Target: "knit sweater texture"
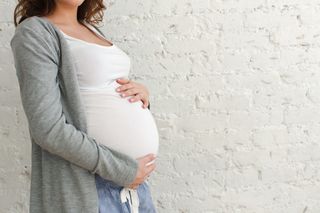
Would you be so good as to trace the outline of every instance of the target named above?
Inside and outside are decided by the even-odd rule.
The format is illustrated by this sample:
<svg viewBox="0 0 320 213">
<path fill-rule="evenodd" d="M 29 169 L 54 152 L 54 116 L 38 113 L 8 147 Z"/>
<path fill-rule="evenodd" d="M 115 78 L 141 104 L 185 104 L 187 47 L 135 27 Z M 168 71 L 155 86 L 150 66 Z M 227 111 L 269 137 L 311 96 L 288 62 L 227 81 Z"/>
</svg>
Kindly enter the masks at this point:
<svg viewBox="0 0 320 213">
<path fill-rule="evenodd" d="M 128 186 L 135 178 L 138 167 L 137 160 L 117 151 L 98 143 L 95 139 L 87 134 L 87 122 L 83 103 L 81 99 L 75 68 L 67 42 L 60 30 L 51 22 L 41 17 L 33 16 L 26 19 L 17 26 L 10 42 L 14 60 L 14 64 L 19 85 L 22 104 L 27 119 L 32 148 L 32 163 L 30 193 L 30 213 L 98 213 L 98 195 L 95 183 L 95 173 L 122 186 Z M 103 34 L 96 26 L 95 28 Z"/>
</svg>

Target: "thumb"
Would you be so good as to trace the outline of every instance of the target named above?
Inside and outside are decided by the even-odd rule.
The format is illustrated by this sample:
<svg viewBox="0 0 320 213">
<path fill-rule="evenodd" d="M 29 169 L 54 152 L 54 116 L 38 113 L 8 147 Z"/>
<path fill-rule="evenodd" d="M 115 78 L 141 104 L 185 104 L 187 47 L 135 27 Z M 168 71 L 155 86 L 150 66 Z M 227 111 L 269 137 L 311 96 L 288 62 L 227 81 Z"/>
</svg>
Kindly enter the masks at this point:
<svg viewBox="0 0 320 213">
<path fill-rule="evenodd" d="M 118 77 L 117 82 L 122 83 L 128 83 L 129 81 L 129 79 L 123 78 L 119 78 Z"/>
</svg>

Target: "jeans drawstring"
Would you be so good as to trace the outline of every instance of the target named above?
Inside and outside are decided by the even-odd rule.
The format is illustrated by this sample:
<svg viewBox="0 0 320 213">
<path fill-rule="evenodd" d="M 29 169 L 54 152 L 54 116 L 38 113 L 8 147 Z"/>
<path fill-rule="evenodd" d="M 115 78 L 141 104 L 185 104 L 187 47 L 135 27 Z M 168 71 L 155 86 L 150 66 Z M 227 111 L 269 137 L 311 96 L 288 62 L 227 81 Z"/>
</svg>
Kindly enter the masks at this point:
<svg viewBox="0 0 320 213">
<path fill-rule="evenodd" d="M 139 211 L 139 199 L 138 194 L 136 189 L 133 189 L 125 187 L 120 191 L 121 202 L 124 203 L 128 200 L 130 208 L 130 212 L 133 213 L 138 213 Z"/>
</svg>

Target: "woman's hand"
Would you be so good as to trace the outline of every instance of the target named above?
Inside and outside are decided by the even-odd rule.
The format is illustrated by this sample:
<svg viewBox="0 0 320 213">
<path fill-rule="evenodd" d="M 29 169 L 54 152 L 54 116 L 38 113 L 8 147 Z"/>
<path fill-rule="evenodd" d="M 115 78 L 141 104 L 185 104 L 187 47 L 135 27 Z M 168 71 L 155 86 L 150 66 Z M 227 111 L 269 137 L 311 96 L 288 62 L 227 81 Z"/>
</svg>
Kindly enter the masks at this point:
<svg viewBox="0 0 320 213">
<path fill-rule="evenodd" d="M 126 186 L 126 187 L 134 189 L 138 189 L 136 188 L 145 181 L 155 169 L 156 167 L 154 160 L 155 162 L 156 156 L 153 154 L 151 153 L 139 158 L 137 158 L 138 162 L 138 169 L 135 180 L 128 186 Z"/>
<path fill-rule="evenodd" d="M 117 88 L 116 91 L 122 93 L 121 95 L 122 97 L 133 96 L 135 96 L 129 99 L 130 102 L 135 102 L 141 100 L 143 103 L 143 108 L 147 108 L 149 104 L 149 93 L 146 87 L 143 85 L 139 83 L 131 81 L 131 80 L 123 78 L 119 78 L 121 79 L 117 79 L 117 82 L 122 85 Z"/>
</svg>

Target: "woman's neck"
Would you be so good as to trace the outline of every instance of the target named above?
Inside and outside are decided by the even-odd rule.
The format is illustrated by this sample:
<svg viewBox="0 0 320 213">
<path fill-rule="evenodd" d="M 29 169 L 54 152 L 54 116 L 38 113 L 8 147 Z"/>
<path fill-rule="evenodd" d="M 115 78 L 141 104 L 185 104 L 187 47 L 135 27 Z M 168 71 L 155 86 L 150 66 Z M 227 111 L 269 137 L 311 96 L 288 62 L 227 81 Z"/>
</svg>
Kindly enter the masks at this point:
<svg viewBox="0 0 320 213">
<path fill-rule="evenodd" d="M 46 17 L 56 24 L 63 25 L 74 26 L 79 25 L 79 23 L 77 19 L 77 11 L 78 7 L 67 5 L 61 4 L 57 4 L 55 10 L 50 14 L 46 16 Z"/>
</svg>

